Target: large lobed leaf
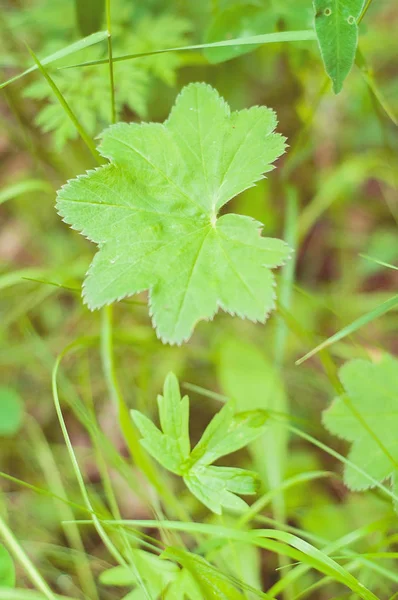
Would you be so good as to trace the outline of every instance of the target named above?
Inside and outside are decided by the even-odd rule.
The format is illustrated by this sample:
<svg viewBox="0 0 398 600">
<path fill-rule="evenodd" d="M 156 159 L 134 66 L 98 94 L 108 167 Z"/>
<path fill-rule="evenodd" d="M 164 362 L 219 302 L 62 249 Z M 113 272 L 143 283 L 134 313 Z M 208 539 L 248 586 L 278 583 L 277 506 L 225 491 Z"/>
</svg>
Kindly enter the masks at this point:
<svg viewBox="0 0 398 600">
<path fill-rule="evenodd" d="M 261 237 L 262 224 L 248 217 L 229 214 L 218 216 L 220 209 L 233 197 L 254 184 L 273 168 L 271 163 L 285 151 L 284 137 L 274 133 L 276 122 L 275 112 L 265 107 L 257 107 L 233 113 L 214 89 L 204 84 L 190 84 L 183 89 L 167 121 L 163 124 L 117 124 L 104 131 L 99 151 L 111 163 L 69 182 L 58 193 L 57 208 L 64 220 L 100 246 L 84 284 L 84 300 L 92 310 L 145 290 L 149 290 L 150 310 L 158 336 L 164 341 L 180 343 L 189 338 L 197 322 L 202 319 L 212 319 L 219 308 L 243 318 L 264 322 L 275 301 L 274 278 L 270 269 L 282 264 L 289 257 L 290 249 L 280 240 Z"/>
<path fill-rule="evenodd" d="M 350 361 L 340 369 L 339 376 L 347 394 L 336 398 L 329 409 L 324 412 L 324 424 L 331 432 L 351 442 L 352 446 L 349 456 L 349 460 L 379 482 L 391 477 L 397 485 L 398 462 L 398 360 L 386 354 L 379 363 L 372 363 L 366 360 L 358 359 Z M 353 467 L 346 466 L 344 475 L 347 485 L 354 490 L 362 490 L 372 487 L 372 482 Z"/>
<path fill-rule="evenodd" d="M 315 28 L 325 68 L 333 83 L 333 88 L 336 94 L 341 91 L 344 80 L 350 71 L 354 63 L 358 41 L 358 22 L 365 0 L 313 0 L 315 12 Z"/>
</svg>

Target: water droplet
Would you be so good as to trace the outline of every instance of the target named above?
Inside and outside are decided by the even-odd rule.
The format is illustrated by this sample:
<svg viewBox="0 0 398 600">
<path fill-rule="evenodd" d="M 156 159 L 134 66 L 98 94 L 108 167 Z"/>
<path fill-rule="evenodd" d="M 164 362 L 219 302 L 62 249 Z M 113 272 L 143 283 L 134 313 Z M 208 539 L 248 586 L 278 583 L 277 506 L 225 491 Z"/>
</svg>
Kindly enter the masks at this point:
<svg viewBox="0 0 398 600">
<path fill-rule="evenodd" d="M 330 16 L 332 13 L 332 11 L 330 7 L 326 7 L 328 8 L 325 8 L 324 13 L 325 16 Z"/>
</svg>

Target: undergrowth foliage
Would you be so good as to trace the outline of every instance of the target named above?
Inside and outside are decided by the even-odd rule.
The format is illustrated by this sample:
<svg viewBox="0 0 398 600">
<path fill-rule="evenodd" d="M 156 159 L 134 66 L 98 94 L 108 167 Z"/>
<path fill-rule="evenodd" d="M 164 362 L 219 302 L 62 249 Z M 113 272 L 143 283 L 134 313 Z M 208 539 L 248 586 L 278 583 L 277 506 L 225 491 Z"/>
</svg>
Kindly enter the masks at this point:
<svg viewBox="0 0 398 600">
<path fill-rule="evenodd" d="M 347 485 L 353 490 L 363 490 L 371 488 L 375 485 L 366 475 L 370 475 L 377 481 L 391 480 L 396 495 L 398 496 L 398 442 L 396 433 L 398 426 L 397 404 L 398 374 L 398 361 L 386 353 L 377 364 L 359 359 L 348 361 L 340 370 L 339 375 L 346 394 L 335 399 L 330 408 L 324 412 L 323 419 L 325 426 L 336 435 L 353 443 L 349 456 L 350 461 L 366 471 L 361 473 L 350 464 L 345 467 L 344 478 Z"/>
<path fill-rule="evenodd" d="M 230 199 L 251 186 L 273 168 L 272 163 L 284 152 L 285 139 L 275 132 L 276 118 L 274 111 L 262 106 L 233 113 L 215 90 L 204 84 L 190 84 L 179 95 L 168 119 L 164 124 L 117 124 L 104 131 L 99 151 L 111 163 L 69 182 L 58 194 L 57 209 L 64 220 L 100 246 L 84 285 L 83 296 L 89 307 L 94 309 L 148 289 L 150 311 L 157 334 L 164 342 L 181 343 L 189 338 L 197 322 L 202 319 L 212 319 L 219 308 L 250 320 L 264 322 L 275 305 L 274 278 L 270 270 L 283 264 L 292 252 L 283 241 L 261 237 L 262 224 L 249 217 L 229 214 L 219 216 L 219 212 Z"/>
<path fill-rule="evenodd" d="M 387 124 L 397 126 L 394 107 L 380 89 L 366 57 L 369 47 L 361 25 L 372 0 L 207 0 L 201 3 L 113 0 L 31 0 L 23 10 L 10 0 L 0 22 L 0 58 L 14 74 L 1 84 L 17 126 L 10 126 L 10 141 L 28 146 L 36 175 L 0 190 L 0 205 L 30 193 L 40 200 L 67 180 L 57 193 L 56 210 L 64 222 L 98 247 L 87 271 L 93 246 L 68 232 L 51 209 L 58 235 L 31 235 L 49 244 L 26 258 L 34 266 L 0 275 L 0 286 L 11 306 L 0 328 L 6 347 L 0 357 L 19 384 L 2 383 L 0 392 L 0 458 L 16 467 L 15 477 L 0 466 L 0 479 L 29 493 L 29 512 L 12 486 L 0 495 L 0 590 L 0 600 L 228 600 L 349 598 L 368 600 L 393 600 L 397 596 L 398 426 L 398 361 L 373 337 L 352 345 L 350 338 L 397 307 L 398 296 L 387 297 L 375 307 L 358 312 L 358 300 L 367 303 L 366 284 L 385 292 L 374 276 L 394 270 L 396 234 L 391 228 L 372 238 L 371 253 L 381 254 L 355 275 L 350 262 L 361 237 L 361 213 L 351 214 L 344 203 L 357 187 L 372 201 L 376 181 L 381 195 L 376 221 L 386 206 L 395 220 L 393 159 L 397 140 L 390 141 Z M 362 119 L 364 97 L 355 98 L 355 64 L 381 127 L 382 151 L 363 156 L 356 150 L 374 133 Z M 48 397 L 47 369 L 52 369 L 52 395 L 66 449 L 54 438 L 52 407 L 36 406 L 35 385 L 41 373 L 46 372 L 39 399 Z M 336 305 L 345 310 L 351 294 L 355 307 L 335 334 Z M 18 303 L 8 290 L 26 281 L 37 286 Z M 33 202 L 25 209 L 34 234 L 35 219 L 47 205 Z M 286 138 L 277 131 L 277 113 L 262 102 L 275 106 L 291 146 L 285 160 Z M 18 226 L 6 240 L 23 237 L 18 228 L 23 210 L 10 214 Z M 26 390 L 34 410 L 26 410 L 17 387 Z M 150 321 L 137 308 L 147 294 Z M 98 167 L 94 169 L 79 144 L 84 141 Z M 220 310 L 241 319 L 219 319 L 207 326 Z M 34 66 L 20 52 L 21 41 L 29 47 Z M 62 293 L 48 311 L 46 303 L 52 293 Z M 39 543 L 23 542 L 26 527 Z M 63 401 L 79 422 L 63 415 Z M 351 144 L 353 155 L 345 161 L 344 144 Z M 340 98 L 324 98 L 330 86 Z M 283 230 L 282 239 L 262 235 Z M 0 257 L 8 251 L 0 234 Z M 47 269 L 35 266 L 47 255 Z M 17 470 L 27 465 L 26 482 Z M 48 152 L 48 138 L 59 154 Z M 101 309 L 100 331 L 94 314 Z M 235 112 L 230 106 L 253 106 Z M 35 72 L 41 78 L 24 83 Z M 334 153 L 341 163 L 333 170 Z M 46 486 L 36 482 L 42 472 Z M 318 128 L 313 124 L 320 105 Z"/>
<path fill-rule="evenodd" d="M 113 32 L 113 49 L 115 54 L 151 52 L 161 47 L 178 47 L 187 44 L 192 26 L 189 20 L 169 12 L 155 16 L 119 1 L 114 5 Z M 148 56 L 132 64 L 123 62 L 114 64 L 115 74 L 116 108 L 119 115 L 125 109 L 138 118 L 146 118 L 153 86 L 160 82 L 167 86 L 175 85 L 177 71 L 184 64 L 184 60 L 178 53 Z M 109 69 L 106 65 L 102 67 L 89 67 L 75 71 L 66 69 L 54 74 L 54 81 L 89 134 L 94 137 L 109 123 L 109 111 L 111 96 L 109 85 Z M 78 133 L 44 80 L 40 78 L 28 85 L 24 91 L 25 97 L 46 103 L 39 109 L 35 122 L 43 132 L 52 134 L 54 147 L 60 152 L 67 142 L 78 137 Z M 60 40 L 54 41 L 54 15 L 59 9 L 46 2 L 42 2 L 37 6 L 33 5 L 27 12 L 23 21 L 19 14 L 14 16 L 16 31 L 25 36 L 29 32 L 33 42 L 36 37 L 41 39 L 41 52 L 45 55 L 52 54 Z M 72 2 L 67 2 L 63 8 L 69 27 L 61 26 L 58 35 L 64 45 L 72 41 L 71 37 L 74 8 Z M 80 51 L 77 56 L 81 62 L 100 60 L 107 56 L 106 45 Z M 68 62 L 58 60 L 57 67 L 67 66 Z M 47 16 L 48 22 L 42 19 L 43 14 Z"/>
<path fill-rule="evenodd" d="M 158 396 L 159 413 L 162 432 L 144 415 L 136 410 L 132 413 L 134 421 L 143 436 L 142 444 L 153 457 L 168 470 L 183 477 L 185 483 L 192 493 L 211 510 L 220 515 L 223 507 L 236 512 L 246 509 L 247 505 L 238 495 L 252 495 L 260 488 L 257 474 L 239 468 L 212 466 L 213 462 L 226 455 L 237 451 L 256 439 L 264 432 L 264 425 L 267 420 L 266 414 L 256 411 L 234 415 L 235 407 L 233 400 L 226 404 L 213 419 L 192 451 L 190 447 L 189 426 L 189 400 L 187 396 L 181 398 L 177 379 L 173 374 L 169 374 L 165 383 L 163 396 Z"/>
</svg>

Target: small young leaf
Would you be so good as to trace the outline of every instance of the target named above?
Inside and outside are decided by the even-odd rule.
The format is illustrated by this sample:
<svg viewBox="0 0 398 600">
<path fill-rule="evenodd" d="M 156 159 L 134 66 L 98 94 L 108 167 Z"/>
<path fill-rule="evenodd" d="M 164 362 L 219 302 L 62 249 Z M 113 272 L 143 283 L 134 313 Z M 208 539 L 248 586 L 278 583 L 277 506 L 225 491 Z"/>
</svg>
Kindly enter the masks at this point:
<svg viewBox="0 0 398 600">
<path fill-rule="evenodd" d="M 358 41 L 358 26 L 357 22 L 362 10 L 365 0 L 313 0 L 315 13 L 315 28 L 325 69 L 332 81 L 334 92 L 339 93 L 342 89 L 344 80 L 352 68 L 355 58 Z"/>
<path fill-rule="evenodd" d="M 158 404 L 160 421 L 164 434 L 178 441 L 180 449 L 181 459 L 183 461 L 189 456 L 190 452 L 189 423 L 189 400 L 188 396 L 181 397 L 178 381 L 177 377 L 171 372 L 165 380 L 163 396 L 158 395 Z"/>
<path fill-rule="evenodd" d="M 255 493 L 258 488 L 258 478 L 255 473 L 237 468 L 213 466 L 208 466 L 219 458 L 240 449 L 264 433 L 267 417 L 263 411 L 255 411 L 234 415 L 234 402 L 227 403 L 211 421 L 194 450 L 190 453 L 189 428 L 189 397 L 181 398 L 177 379 L 173 374 L 169 374 L 165 382 L 163 396 L 158 397 L 159 410 L 162 432 L 149 419 L 138 411 L 132 411 L 132 417 L 143 437 L 141 443 L 150 454 L 164 467 L 172 472 L 182 476 L 186 485 L 195 496 L 213 512 L 221 514 L 223 508 L 235 511 L 241 511 L 247 508 L 247 504 L 236 494 L 246 495 Z"/>
<path fill-rule="evenodd" d="M 167 469 L 177 474 L 183 474 L 183 466 L 190 454 L 189 422 L 189 400 L 187 396 L 181 399 L 178 381 L 175 374 L 171 373 L 166 377 L 163 396 L 158 396 L 158 402 L 160 421 L 162 432 L 146 417 L 138 411 L 132 410 L 132 416 L 134 421 L 143 437 L 142 444 L 149 453 L 154 458 Z"/>
<path fill-rule="evenodd" d="M 267 421 L 267 417 L 265 413 L 260 411 L 252 411 L 245 413 L 240 413 L 234 416 L 235 407 L 235 403 L 231 401 L 226 404 L 212 420 L 206 429 L 201 439 L 192 451 L 190 461 L 196 463 L 203 465 L 208 465 L 221 457 L 234 452 L 242 448 L 260 436 L 264 431 L 264 425 Z"/>
<path fill-rule="evenodd" d="M 181 475 L 183 471 L 182 468 L 181 458 L 178 441 L 170 437 L 165 435 L 153 424 L 151 420 L 137 410 L 132 410 L 131 414 L 134 422 L 143 437 L 141 444 L 154 459 L 171 472 Z"/>
<path fill-rule="evenodd" d="M 103 585 L 110 586 L 119 586 L 123 587 L 134 586 L 136 589 L 125 598 L 147 598 L 148 592 L 153 600 L 160 598 L 169 584 L 175 580 L 180 571 L 177 565 L 172 562 L 140 549 L 131 550 L 134 561 L 134 569 L 129 567 L 120 566 L 109 569 L 103 572 L 100 576 L 100 581 Z M 147 593 L 145 594 L 140 585 L 140 578 L 147 588 Z"/>
<path fill-rule="evenodd" d="M 271 163 L 284 152 L 284 138 L 274 133 L 276 118 L 274 112 L 264 107 L 256 107 L 231 114 L 228 106 L 215 90 L 204 84 L 191 84 L 184 88 L 165 124 L 118 124 L 104 131 L 99 151 L 111 163 L 69 182 L 58 194 L 57 208 L 64 220 L 100 246 L 85 281 L 83 296 L 90 308 L 94 309 L 149 289 L 151 315 L 159 337 L 171 343 L 181 343 L 189 338 L 197 322 L 202 319 L 212 319 L 219 308 L 243 318 L 264 322 L 275 303 L 274 278 L 271 269 L 283 264 L 290 254 L 289 248 L 280 240 L 260 237 L 261 224 L 248 217 L 229 214 L 218 217 L 218 212 L 233 197 L 251 186 L 273 168 Z"/>
<path fill-rule="evenodd" d="M 349 456 L 351 461 L 380 482 L 391 477 L 396 480 L 398 472 L 398 360 L 386 354 L 378 364 L 360 359 L 351 360 L 340 369 L 339 376 L 347 394 L 336 398 L 329 409 L 324 412 L 323 419 L 325 426 L 336 435 L 353 443 Z M 353 490 L 364 490 L 373 486 L 368 479 L 352 467 L 346 466 L 344 476 L 346 484 Z"/>
<path fill-rule="evenodd" d="M 4 546 L 0 544 L 0 588 L 13 588 L 15 585 L 15 570 L 13 561 L 10 555 Z"/>
<path fill-rule="evenodd" d="M 22 402 L 20 397 L 16 391 L 8 387 L 0 387 L 0 436 L 10 436 L 16 434 L 22 423 L 23 412 L 22 407 Z"/>
<path fill-rule="evenodd" d="M 211 466 L 205 466 L 198 464 L 190 469 L 187 475 L 184 476 L 184 481 L 192 493 L 206 506 L 212 511 L 217 514 L 221 514 L 223 508 L 236 512 L 241 512 L 247 509 L 247 503 L 236 494 L 247 495 L 251 495 L 257 493 L 259 486 L 259 479 L 256 473 L 241 469 L 229 467 Z"/>
</svg>

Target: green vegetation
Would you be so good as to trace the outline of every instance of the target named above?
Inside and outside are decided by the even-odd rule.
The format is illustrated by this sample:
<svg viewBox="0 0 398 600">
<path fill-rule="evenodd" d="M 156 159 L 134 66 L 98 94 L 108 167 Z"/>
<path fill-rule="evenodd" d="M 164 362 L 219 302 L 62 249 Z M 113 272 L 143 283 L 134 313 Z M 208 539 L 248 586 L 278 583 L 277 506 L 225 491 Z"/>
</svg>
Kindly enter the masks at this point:
<svg viewBox="0 0 398 600">
<path fill-rule="evenodd" d="M 398 453 L 397 268 L 398 67 L 395 43 L 398 13 L 393 1 L 349 0 L 216 0 L 194 1 L 66 0 L 6 0 L 0 14 L 1 103 L 0 108 L 0 340 L 0 600 L 173 600 L 336 599 L 393 600 L 398 595 Z"/>
</svg>

